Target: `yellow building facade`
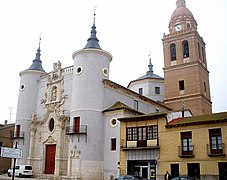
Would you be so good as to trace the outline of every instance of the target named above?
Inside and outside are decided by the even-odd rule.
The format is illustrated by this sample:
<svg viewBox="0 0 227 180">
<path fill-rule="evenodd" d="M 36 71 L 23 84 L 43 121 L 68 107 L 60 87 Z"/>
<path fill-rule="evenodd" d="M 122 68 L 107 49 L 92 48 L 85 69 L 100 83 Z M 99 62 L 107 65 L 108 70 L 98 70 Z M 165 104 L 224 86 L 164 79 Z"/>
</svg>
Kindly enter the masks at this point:
<svg viewBox="0 0 227 180">
<path fill-rule="evenodd" d="M 227 112 L 206 115 L 186 117 L 180 117 L 173 119 L 170 118 L 172 113 L 158 113 L 133 117 L 119 119 L 121 123 L 121 139 L 120 172 L 121 175 L 137 173 L 142 176 L 148 179 L 164 179 L 164 175 L 166 171 L 169 171 L 173 177 L 178 176 L 188 176 L 195 177 L 199 179 L 205 179 L 209 180 L 216 179 L 223 179 L 227 178 L 227 161 L 225 148 L 227 143 Z M 129 131 L 130 128 L 134 128 L 134 133 L 131 134 L 136 139 L 132 142 Z M 150 132 L 151 127 L 157 127 L 157 132 Z M 154 135 L 152 140 L 149 135 Z"/>
</svg>

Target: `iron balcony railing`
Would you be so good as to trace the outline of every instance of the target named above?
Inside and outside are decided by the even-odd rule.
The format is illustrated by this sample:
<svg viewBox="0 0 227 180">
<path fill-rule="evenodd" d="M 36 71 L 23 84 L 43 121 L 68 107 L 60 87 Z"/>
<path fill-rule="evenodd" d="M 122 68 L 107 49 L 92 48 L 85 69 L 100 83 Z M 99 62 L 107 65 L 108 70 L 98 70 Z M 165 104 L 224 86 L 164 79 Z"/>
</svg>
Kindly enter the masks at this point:
<svg viewBox="0 0 227 180">
<path fill-rule="evenodd" d="M 66 127 L 66 132 L 65 133 L 66 135 L 81 134 L 87 134 L 87 125 L 81 125 L 79 126 L 72 126 Z"/>
<path fill-rule="evenodd" d="M 23 131 L 16 131 L 12 132 L 11 130 L 10 134 L 10 138 L 13 139 L 24 139 L 24 136 L 25 132 Z"/>
<path fill-rule="evenodd" d="M 225 145 L 226 144 L 222 143 L 218 145 L 213 146 L 215 145 L 212 146 L 212 144 L 207 144 L 207 155 L 210 156 L 223 156 L 227 155 L 225 153 Z"/>
<path fill-rule="evenodd" d="M 178 156 L 181 157 L 194 157 L 194 145 L 190 145 L 192 146 L 178 146 Z"/>
</svg>

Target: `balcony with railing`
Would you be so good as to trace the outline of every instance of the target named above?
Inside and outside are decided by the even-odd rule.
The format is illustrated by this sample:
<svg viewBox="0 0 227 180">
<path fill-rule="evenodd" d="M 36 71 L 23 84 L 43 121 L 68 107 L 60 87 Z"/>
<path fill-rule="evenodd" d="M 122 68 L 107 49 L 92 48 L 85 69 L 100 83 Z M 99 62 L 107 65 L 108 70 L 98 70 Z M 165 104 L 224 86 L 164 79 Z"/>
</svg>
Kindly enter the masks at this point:
<svg viewBox="0 0 227 180">
<path fill-rule="evenodd" d="M 223 143 L 219 144 L 215 144 L 215 146 L 213 145 L 212 147 L 212 144 L 207 144 L 207 152 L 208 156 L 212 157 L 213 156 L 226 156 L 225 151 L 225 144 Z"/>
<path fill-rule="evenodd" d="M 134 150 L 149 149 L 159 149 L 158 139 L 152 139 L 150 140 L 143 140 L 131 141 L 121 140 L 121 149 L 125 151 L 130 150 Z"/>
<path fill-rule="evenodd" d="M 192 146 L 178 146 L 178 156 L 182 158 L 194 157 L 194 145 L 190 145 Z"/>
<path fill-rule="evenodd" d="M 11 130 L 10 134 L 10 138 L 13 139 L 24 139 L 24 136 L 25 132 L 23 131 L 16 131 L 12 132 Z"/>
<path fill-rule="evenodd" d="M 87 134 L 87 125 L 81 125 L 79 126 L 72 126 L 66 127 L 66 131 L 65 134 L 67 135 L 82 134 Z"/>
</svg>

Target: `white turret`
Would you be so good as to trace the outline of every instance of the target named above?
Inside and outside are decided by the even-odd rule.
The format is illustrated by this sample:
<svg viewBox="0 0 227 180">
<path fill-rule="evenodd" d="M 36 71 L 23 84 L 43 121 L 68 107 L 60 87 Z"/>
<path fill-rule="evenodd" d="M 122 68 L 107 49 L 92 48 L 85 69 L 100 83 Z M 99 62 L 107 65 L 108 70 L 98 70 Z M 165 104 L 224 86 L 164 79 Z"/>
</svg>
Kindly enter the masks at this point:
<svg viewBox="0 0 227 180">
<path fill-rule="evenodd" d="M 92 28 L 90 37 L 87 41 L 85 48 L 74 52 L 72 56 L 74 61 L 74 69 L 72 91 L 71 107 L 70 122 L 70 126 L 75 128 L 73 129 L 79 132 L 73 135 L 69 150 L 72 150 L 73 147 L 76 148 L 79 153 L 80 162 L 74 161 L 72 162 L 73 168 L 78 167 L 78 172 L 74 175 L 78 176 L 81 175 L 79 170 L 82 169 L 83 171 L 83 178 L 86 179 L 102 179 L 103 159 L 103 117 L 102 113 L 104 100 L 104 92 L 103 79 L 109 79 L 109 66 L 112 59 L 111 54 L 106 51 L 102 50 L 98 42 L 99 42 L 96 36 L 95 17 L 94 22 Z M 82 135 L 85 130 L 87 132 Z"/>
<path fill-rule="evenodd" d="M 38 85 L 39 81 L 38 81 L 41 75 L 45 74 L 45 72 L 42 67 L 42 62 L 40 59 L 41 54 L 40 53 L 40 43 L 39 41 L 39 46 L 37 50 L 36 57 L 33 61 L 32 65 L 27 69 L 21 72 L 20 73 L 21 80 L 20 81 L 20 86 L 18 99 L 17 110 L 14 135 L 12 135 L 14 139 L 14 144 L 18 143 L 17 144 L 17 147 L 21 149 L 22 149 L 23 154 L 23 158 L 17 160 L 17 164 L 27 164 L 27 158 L 29 154 L 30 131 L 30 123 L 31 115 L 34 111 L 35 112 L 37 101 Z"/>
</svg>

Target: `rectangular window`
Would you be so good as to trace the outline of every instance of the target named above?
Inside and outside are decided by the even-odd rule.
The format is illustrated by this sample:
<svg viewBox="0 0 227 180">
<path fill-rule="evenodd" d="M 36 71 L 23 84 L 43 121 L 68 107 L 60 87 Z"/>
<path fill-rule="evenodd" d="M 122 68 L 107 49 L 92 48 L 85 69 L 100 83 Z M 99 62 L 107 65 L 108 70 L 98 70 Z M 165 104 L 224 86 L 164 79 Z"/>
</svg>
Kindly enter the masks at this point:
<svg viewBox="0 0 227 180">
<path fill-rule="evenodd" d="M 133 136 L 132 135 L 132 140 L 135 141 L 137 140 L 137 128 L 133 127 L 135 128 L 132 128 L 132 132 Z"/>
<path fill-rule="evenodd" d="M 143 92 L 143 88 L 139 88 L 139 94 L 141 94 L 142 96 Z"/>
<path fill-rule="evenodd" d="M 132 141 L 132 128 L 127 128 L 126 131 L 126 140 L 128 141 Z"/>
<path fill-rule="evenodd" d="M 211 129 L 209 130 L 210 146 L 210 150 L 211 154 L 222 154 L 223 152 L 222 137 L 221 133 L 221 129 L 219 128 L 217 129 Z"/>
<path fill-rule="evenodd" d="M 155 87 L 155 94 L 160 94 L 160 87 Z"/>
<path fill-rule="evenodd" d="M 116 138 L 111 138 L 111 151 L 117 150 L 116 149 Z"/>
<path fill-rule="evenodd" d="M 149 140 L 153 139 L 157 139 L 157 132 L 158 134 L 157 130 L 157 126 L 155 125 L 156 126 L 151 126 L 147 127 L 147 139 Z"/>
<path fill-rule="evenodd" d="M 138 110 L 138 101 L 136 100 L 134 100 L 134 109 L 137 110 Z"/>
<path fill-rule="evenodd" d="M 181 132 L 181 136 L 182 150 L 182 155 L 192 155 L 193 153 L 192 137 L 192 135 L 191 131 L 189 132 Z"/>
<path fill-rule="evenodd" d="M 185 89 L 184 82 L 184 80 L 180 80 L 179 83 L 179 89 L 180 91 Z"/>
<path fill-rule="evenodd" d="M 127 141 L 133 141 L 142 140 L 146 140 L 157 139 L 158 137 L 158 126 L 156 125 L 152 126 L 144 127 L 131 127 L 126 129 L 126 137 Z"/>
</svg>

